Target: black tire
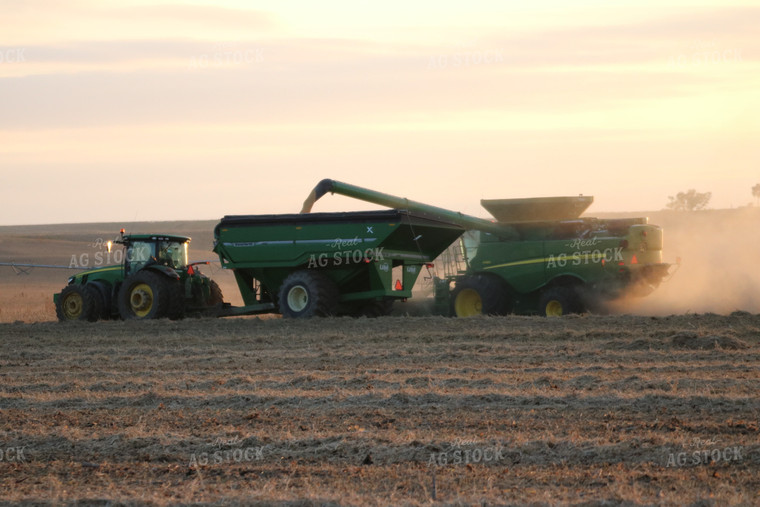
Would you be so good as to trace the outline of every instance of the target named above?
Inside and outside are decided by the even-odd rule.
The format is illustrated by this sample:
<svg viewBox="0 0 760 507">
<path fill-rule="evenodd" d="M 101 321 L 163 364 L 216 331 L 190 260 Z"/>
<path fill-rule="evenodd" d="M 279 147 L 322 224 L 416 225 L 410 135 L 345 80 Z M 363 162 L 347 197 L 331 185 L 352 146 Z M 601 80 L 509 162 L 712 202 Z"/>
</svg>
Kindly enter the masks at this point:
<svg viewBox="0 0 760 507">
<path fill-rule="evenodd" d="M 183 319 L 185 316 L 185 301 L 181 283 L 177 280 L 173 280 L 165 278 L 164 280 L 169 294 L 167 310 L 165 316 L 173 320 Z"/>
<path fill-rule="evenodd" d="M 320 272 L 303 270 L 292 273 L 286 277 L 279 291 L 278 299 L 280 313 L 287 318 L 299 318 L 322 317 L 330 316 L 335 314 L 337 307 L 339 295 L 336 285 L 326 276 Z"/>
<path fill-rule="evenodd" d="M 507 315 L 511 309 L 511 300 L 507 288 L 499 279 L 484 275 L 472 275 L 458 280 L 451 296 L 451 315 L 458 317 L 465 317 L 479 315 Z"/>
<path fill-rule="evenodd" d="M 582 313 L 584 308 L 580 298 L 576 290 L 572 287 L 552 287 L 545 290 L 541 295 L 539 301 L 539 313 L 544 316 L 560 316 L 577 313 Z"/>
<path fill-rule="evenodd" d="M 378 317 L 387 316 L 391 314 L 393 307 L 394 300 L 382 300 L 380 301 L 371 301 L 361 306 L 355 315 L 359 317 L 375 318 Z"/>
<path fill-rule="evenodd" d="M 219 285 L 213 280 L 209 280 L 209 298 L 207 302 L 207 306 L 213 307 L 223 303 L 224 299 L 222 291 Z"/>
<path fill-rule="evenodd" d="M 100 281 L 87 283 L 87 287 L 92 290 L 95 300 L 95 320 L 101 319 L 108 320 L 111 318 L 111 287 L 108 283 Z"/>
<path fill-rule="evenodd" d="M 79 321 L 94 321 L 98 318 L 100 306 L 98 304 L 94 290 L 86 285 L 76 284 L 67 286 L 61 291 L 56 304 L 56 313 L 58 320 L 62 322 Z"/>
<path fill-rule="evenodd" d="M 168 279 L 160 274 L 145 270 L 141 270 L 125 279 L 119 291 L 118 300 L 119 315 L 125 320 L 136 319 L 141 320 L 167 317 L 170 311 L 170 305 L 177 292 L 178 282 Z"/>
</svg>

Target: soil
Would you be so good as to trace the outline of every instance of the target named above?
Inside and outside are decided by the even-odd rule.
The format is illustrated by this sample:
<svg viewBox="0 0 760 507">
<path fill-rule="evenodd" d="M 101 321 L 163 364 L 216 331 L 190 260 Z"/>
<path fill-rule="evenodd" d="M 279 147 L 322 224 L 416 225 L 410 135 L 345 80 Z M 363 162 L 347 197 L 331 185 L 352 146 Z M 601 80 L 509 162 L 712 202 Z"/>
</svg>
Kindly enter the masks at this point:
<svg viewBox="0 0 760 507">
<path fill-rule="evenodd" d="M 622 316 L 517 317 L 454 319 L 430 317 L 344 318 L 301 321 L 251 318 L 134 322 L 0 324 L 0 449 L 0 484 L 3 499 L 16 503 L 156 504 L 419 505 L 754 505 L 760 493 L 758 418 L 760 414 L 760 316 L 737 311 L 725 316 L 711 314 L 662 317 Z"/>
</svg>

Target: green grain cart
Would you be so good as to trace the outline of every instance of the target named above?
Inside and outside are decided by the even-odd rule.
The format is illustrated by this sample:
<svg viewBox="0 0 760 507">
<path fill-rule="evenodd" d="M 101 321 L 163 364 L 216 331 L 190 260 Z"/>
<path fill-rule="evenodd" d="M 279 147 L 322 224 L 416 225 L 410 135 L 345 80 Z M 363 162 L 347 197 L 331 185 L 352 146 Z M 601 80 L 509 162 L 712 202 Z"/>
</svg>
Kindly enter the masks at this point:
<svg viewBox="0 0 760 507">
<path fill-rule="evenodd" d="M 305 317 L 334 315 L 377 316 L 388 314 L 394 301 L 411 297 L 412 288 L 421 272 L 442 252 L 465 231 L 463 227 L 426 212 L 396 209 L 384 211 L 337 213 L 225 216 L 215 228 L 214 252 L 218 253 L 223 269 L 232 269 L 246 307 L 269 304 L 285 317 Z"/>
<path fill-rule="evenodd" d="M 330 192 L 385 206 L 421 213 L 459 226 L 468 232 L 461 237 L 455 248 L 463 260 L 462 268 L 435 281 L 435 301 L 439 313 L 461 316 L 482 314 L 535 313 L 554 316 L 594 309 L 605 302 L 629 295 L 643 296 L 654 290 L 668 273 L 669 265 L 662 262 L 663 233 L 660 227 L 648 224 L 646 218 L 605 220 L 579 217 L 594 200 L 585 196 L 480 201 L 494 217 L 494 222 L 332 180 L 322 180 L 304 203 L 303 213 L 308 213 L 317 199 Z"/>
</svg>

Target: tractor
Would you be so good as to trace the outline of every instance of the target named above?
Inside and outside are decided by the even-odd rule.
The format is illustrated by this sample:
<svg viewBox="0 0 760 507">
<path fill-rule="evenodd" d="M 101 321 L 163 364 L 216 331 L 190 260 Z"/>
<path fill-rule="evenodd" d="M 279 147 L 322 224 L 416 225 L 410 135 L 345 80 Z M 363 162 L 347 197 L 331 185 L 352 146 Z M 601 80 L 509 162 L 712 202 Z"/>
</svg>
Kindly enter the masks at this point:
<svg viewBox="0 0 760 507">
<path fill-rule="evenodd" d="M 163 318 L 180 319 L 188 315 L 212 314 L 224 305 L 222 292 L 218 284 L 201 273 L 196 266 L 209 263 L 207 261 L 190 263 L 188 252 L 190 237 L 165 234 L 126 234 L 123 228 L 117 240 L 108 243 L 109 253 L 113 243 L 122 245 L 125 251 L 123 263 L 83 271 L 69 278 L 67 286 L 53 296 L 59 321 L 95 321 L 101 319 L 111 319 L 138 320 Z"/>
</svg>

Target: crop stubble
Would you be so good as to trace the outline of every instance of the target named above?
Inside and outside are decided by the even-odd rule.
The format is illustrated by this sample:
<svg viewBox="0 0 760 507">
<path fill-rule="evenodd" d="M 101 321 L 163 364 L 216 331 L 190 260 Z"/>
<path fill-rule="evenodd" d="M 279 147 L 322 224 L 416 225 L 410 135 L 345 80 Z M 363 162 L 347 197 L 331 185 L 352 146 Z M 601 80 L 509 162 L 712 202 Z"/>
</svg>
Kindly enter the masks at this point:
<svg viewBox="0 0 760 507">
<path fill-rule="evenodd" d="M 688 504 L 702 500 L 752 505 L 760 493 L 758 335 L 760 316 L 737 312 L 729 316 L 693 315 L 667 317 L 590 316 L 549 319 L 522 317 L 463 319 L 432 318 L 332 319 L 301 321 L 248 319 L 133 322 L 0 324 L 1 448 L 22 448 L 23 459 L 0 462 L 1 497 L 15 501 L 51 499 L 69 502 L 100 499 L 165 503 L 304 500 L 308 503 L 396 504 L 465 503 L 586 502 Z M 693 454 L 729 449 L 733 452 L 709 463 L 694 463 Z"/>
</svg>

